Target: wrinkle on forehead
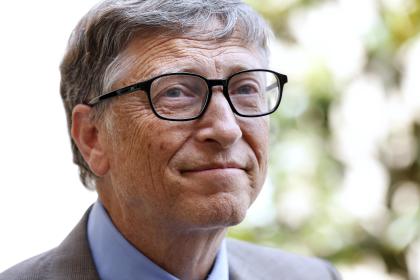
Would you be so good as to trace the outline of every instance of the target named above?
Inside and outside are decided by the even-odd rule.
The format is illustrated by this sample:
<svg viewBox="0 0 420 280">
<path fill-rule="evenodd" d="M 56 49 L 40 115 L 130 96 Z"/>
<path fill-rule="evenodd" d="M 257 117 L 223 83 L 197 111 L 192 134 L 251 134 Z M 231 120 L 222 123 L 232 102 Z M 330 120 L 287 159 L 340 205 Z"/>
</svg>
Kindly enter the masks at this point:
<svg viewBox="0 0 420 280">
<path fill-rule="evenodd" d="M 206 77 L 209 78 L 224 78 L 223 74 L 223 70 L 230 66 L 225 64 L 225 58 L 230 55 L 234 55 L 241 51 L 246 50 L 253 54 L 256 58 L 253 64 L 247 59 L 243 61 L 237 60 L 231 68 L 242 70 L 252 68 L 257 68 L 257 63 L 259 67 L 266 65 L 266 61 L 263 51 L 254 46 L 247 44 L 238 36 L 233 35 L 227 39 L 210 39 L 203 36 L 199 36 L 192 38 L 185 35 L 172 36 L 168 37 L 163 35 L 159 36 L 138 37 L 132 40 L 124 51 L 119 56 L 119 62 L 115 74 L 111 77 L 112 83 L 112 89 L 115 89 L 148 79 L 161 74 L 177 72 L 193 72 L 204 75 L 208 72 L 215 73 L 216 77 Z M 199 73 L 201 68 L 203 73 Z"/>
</svg>

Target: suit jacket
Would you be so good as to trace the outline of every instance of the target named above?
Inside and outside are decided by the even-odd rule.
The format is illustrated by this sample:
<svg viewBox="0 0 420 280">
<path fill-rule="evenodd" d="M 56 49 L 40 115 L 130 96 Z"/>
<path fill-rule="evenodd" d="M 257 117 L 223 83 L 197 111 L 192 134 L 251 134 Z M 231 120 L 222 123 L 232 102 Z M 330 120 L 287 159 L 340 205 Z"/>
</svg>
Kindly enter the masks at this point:
<svg viewBox="0 0 420 280">
<path fill-rule="evenodd" d="M 320 259 L 300 256 L 275 249 L 263 247 L 236 240 L 227 239 L 227 247 L 229 267 L 229 279 L 234 280 L 276 279 L 287 280 L 336 280 L 340 279 L 339 275 L 329 263 Z M 79 223 L 59 246 L 51 250 L 22 262 L 16 265 L 0 274 L 0 280 L 98 280 L 99 277 L 94 264 L 87 239 L 87 222 L 89 210 L 87 211 Z"/>
</svg>

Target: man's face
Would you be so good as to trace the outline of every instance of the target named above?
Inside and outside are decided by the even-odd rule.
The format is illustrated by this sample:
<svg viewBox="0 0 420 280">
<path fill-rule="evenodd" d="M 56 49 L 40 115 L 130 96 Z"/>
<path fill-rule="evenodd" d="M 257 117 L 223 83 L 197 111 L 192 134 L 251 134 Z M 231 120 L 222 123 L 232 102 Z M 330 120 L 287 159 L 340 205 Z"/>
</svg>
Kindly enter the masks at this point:
<svg viewBox="0 0 420 280">
<path fill-rule="evenodd" d="M 265 179 L 267 164 L 268 135 L 269 127 L 267 117 L 247 118 L 234 115 L 220 87 L 214 87 L 212 99 L 204 115 L 198 120 L 179 122 L 161 120 L 153 114 L 144 91 L 115 98 L 106 119 L 108 134 L 106 138 L 106 153 L 111 167 L 105 178 L 108 186 L 103 186 L 101 191 L 111 192 L 122 212 L 130 213 L 132 219 L 141 219 L 145 222 L 192 229 L 224 227 L 239 223 L 244 217 L 247 210 L 258 194 Z M 128 67 L 113 86 L 114 90 L 165 73 L 188 72 L 199 74 L 210 79 L 222 79 L 241 70 L 265 67 L 261 53 L 251 47 L 247 47 L 238 39 L 234 37 L 224 41 L 208 40 L 184 37 L 162 38 L 153 38 L 132 40 L 124 54 Z"/>
</svg>

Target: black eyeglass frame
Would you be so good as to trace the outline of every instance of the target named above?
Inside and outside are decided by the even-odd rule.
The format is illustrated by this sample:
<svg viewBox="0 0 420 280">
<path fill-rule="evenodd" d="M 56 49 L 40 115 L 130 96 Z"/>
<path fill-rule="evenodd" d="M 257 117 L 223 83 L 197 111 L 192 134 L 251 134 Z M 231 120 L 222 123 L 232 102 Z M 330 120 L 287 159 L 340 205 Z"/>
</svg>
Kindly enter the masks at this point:
<svg viewBox="0 0 420 280">
<path fill-rule="evenodd" d="M 186 72 L 170 73 L 163 74 L 141 82 L 136 83 L 102 95 L 96 97 L 90 100 L 87 104 L 93 106 L 103 101 L 112 97 L 124 95 L 138 91 L 142 91 L 146 93 L 148 98 L 149 104 L 154 114 L 160 119 L 172 121 L 188 121 L 200 118 L 205 112 L 211 99 L 212 93 L 212 88 L 215 86 L 222 86 L 224 95 L 234 113 L 242 117 L 259 117 L 271 114 L 276 111 L 281 101 L 283 92 L 284 85 L 288 82 L 288 76 L 268 69 L 251 69 L 249 70 L 245 70 L 235 73 L 224 79 L 208 79 L 200 75 Z M 150 93 L 152 84 L 157 79 L 167 76 L 173 76 L 175 75 L 194 76 L 200 78 L 206 82 L 208 89 L 207 95 L 200 112 L 195 117 L 189 118 L 175 119 L 169 118 L 159 115 L 159 114 L 154 107 Z M 249 115 L 243 114 L 237 111 L 230 98 L 228 91 L 228 87 L 229 81 L 237 75 L 249 72 L 254 72 L 255 71 L 273 73 L 277 79 L 277 85 L 279 89 L 279 97 L 276 104 L 271 111 L 265 113 L 254 115 Z"/>
</svg>

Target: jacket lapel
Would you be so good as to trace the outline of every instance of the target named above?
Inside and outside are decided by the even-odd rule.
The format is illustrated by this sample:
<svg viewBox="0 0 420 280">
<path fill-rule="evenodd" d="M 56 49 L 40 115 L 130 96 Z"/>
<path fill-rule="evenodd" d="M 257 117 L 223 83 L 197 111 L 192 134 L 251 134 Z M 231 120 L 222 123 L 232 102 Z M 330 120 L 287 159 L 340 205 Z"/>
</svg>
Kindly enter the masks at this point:
<svg viewBox="0 0 420 280">
<path fill-rule="evenodd" d="M 91 207 L 89 208 L 79 223 L 59 246 L 53 250 L 53 256 L 51 264 L 50 277 L 47 279 L 78 280 L 100 280 L 96 270 L 90 250 L 87 238 L 87 222 Z"/>
</svg>

